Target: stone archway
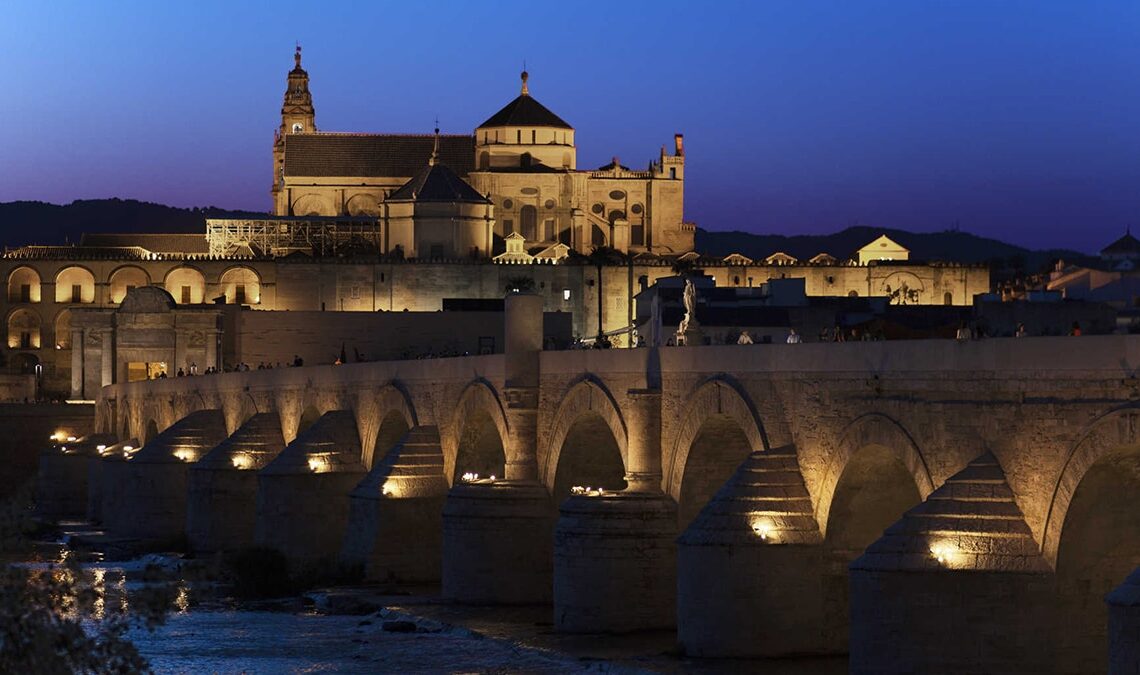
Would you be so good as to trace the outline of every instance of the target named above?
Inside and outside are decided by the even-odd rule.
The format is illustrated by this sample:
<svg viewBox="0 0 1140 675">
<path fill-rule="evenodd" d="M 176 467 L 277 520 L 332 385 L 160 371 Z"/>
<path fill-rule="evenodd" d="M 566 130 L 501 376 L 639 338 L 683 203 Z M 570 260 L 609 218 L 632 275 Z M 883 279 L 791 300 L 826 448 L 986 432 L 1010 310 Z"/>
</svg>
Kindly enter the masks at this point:
<svg viewBox="0 0 1140 675">
<path fill-rule="evenodd" d="M 842 432 L 826 477 L 817 508 L 817 519 L 824 537 L 821 581 L 823 604 L 823 640 L 828 651 L 847 652 L 850 617 L 848 566 L 911 508 L 921 503 L 934 489 L 923 459 L 911 436 L 895 421 L 884 415 L 874 413 L 857 418 Z"/>
<path fill-rule="evenodd" d="M 503 477 L 505 472 L 505 444 L 509 431 L 504 409 L 490 382 L 481 379 L 469 383 L 460 396 L 452 421 L 452 431 L 443 447 L 445 475 L 453 485 L 464 473 L 477 473 L 482 477 Z"/>
<path fill-rule="evenodd" d="M 664 478 L 667 493 L 680 505 L 685 476 L 689 469 L 689 458 L 696 443 L 700 440 L 699 448 L 709 447 L 705 444 L 716 436 L 725 436 L 735 444 L 728 447 L 741 451 L 718 453 L 714 457 L 702 451 L 702 458 L 696 461 L 702 464 L 715 459 L 713 463 L 718 466 L 725 464 L 717 474 L 723 475 L 722 484 L 751 451 L 769 450 L 768 440 L 756 409 L 735 382 L 722 375 L 702 382 L 687 398 L 689 403 L 679 428 L 669 456 L 663 458 Z M 739 456 L 734 465 L 728 469 L 726 462 Z M 740 436 L 732 436 L 737 431 Z"/>
<path fill-rule="evenodd" d="M 1053 640 L 1059 672 L 1104 672 L 1107 616 L 1103 596 L 1124 580 L 1140 563 L 1140 503 L 1135 496 L 1140 493 L 1140 407 L 1130 406 L 1112 411 L 1093 421 L 1070 453 L 1055 490 L 1045 528 L 1043 554 L 1056 570 L 1057 608 Z"/>
<path fill-rule="evenodd" d="M 606 439 L 600 432 L 602 427 L 607 427 L 623 468 L 627 462 L 628 433 L 626 425 L 615 400 L 601 382 L 589 377 L 573 384 L 563 398 L 555 415 L 543 467 L 540 474 L 547 489 L 553 494 L 559 482 L 559 473 L 563 452 L 572 433 L 577 434 L 572 439 L 575 448 L 583 437 Z M 577 423 L 584 417 L 588 418 L 584 427 Z M 563 480 L 571 480 L 567 472 Z M 602 452 L 603 456 L 608 456 L 608 452 Z"/>
<path fill-rule="evenodd" d="M 369 428 L 362 428 L 362 437 L 367 440 L 362 446 L 362 464 L 369 470 L 393 448 L 408 430 L 418 426 L 418 420 L 410 397 L 396 382 L 387 385 L 375 396 L 368 396 L 367 401 L 362 401 L 357 412 L 359 422 Z M 373 443 L 366 442 L 369 438 L 374 438 Z"/>
</svg>

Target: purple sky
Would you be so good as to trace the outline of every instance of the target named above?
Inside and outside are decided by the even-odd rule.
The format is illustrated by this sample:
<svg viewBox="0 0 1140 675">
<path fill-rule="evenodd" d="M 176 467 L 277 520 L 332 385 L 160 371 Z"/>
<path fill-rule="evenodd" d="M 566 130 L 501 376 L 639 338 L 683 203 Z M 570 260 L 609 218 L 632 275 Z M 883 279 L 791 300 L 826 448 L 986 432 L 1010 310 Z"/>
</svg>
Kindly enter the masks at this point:
<svg viewBox="0 0 1140 675">
<path fill-rule="evenodd" d="M 1140 221 L 1140 1 L 1051 0 L 764 2 L 436 2 L 426 3 L 270 3 L 233 9 L 228 2 L 8 3 L 0 21 L 0 201 L 127 197 L 172 204 L 269 210 L 270 150 L 295 40 L 301 40 L 322 131 L 429 132 L 437 115 L 445 132 L 466 133 L 516 95 L 521 61 L 527 60 L 532 94 L 577 128 L 579 167 L 600 166 L 617 154 L 629 167 L 642 168 L 676 132 L 685 132 L 687 156 L 686 217 L 704 227 L 785 234 L 830 232 L 857 223 L 929 232 L 954 227 L 1036 248 L 1059 245 L 1093 252 Z"/>
</svg>

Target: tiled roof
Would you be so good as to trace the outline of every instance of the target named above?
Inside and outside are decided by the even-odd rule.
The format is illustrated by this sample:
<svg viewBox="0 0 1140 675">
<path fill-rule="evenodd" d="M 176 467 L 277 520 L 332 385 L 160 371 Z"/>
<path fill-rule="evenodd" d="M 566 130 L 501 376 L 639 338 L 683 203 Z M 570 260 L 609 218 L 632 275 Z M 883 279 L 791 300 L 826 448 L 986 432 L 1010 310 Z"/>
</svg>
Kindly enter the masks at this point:
<svg viewBox="0 0 1140 675">
<path fill-rule="evenodd" d="M 285 153 L 284 172 L 286 176 L 303 176 L 324 177 L 339 176 L 382 177 L 412 177 L 427 163 L 433 149 L 434 136 L 405 134 L 358 134 L 318 133 L 314 134 L 290 134 L 285 137 Z M 440 135 L 439 161 L 464 176 L 474 169 L 474 137 L 470 135 Z"/>
<path fill-rule="evenodd" d="M 522 94 L 508 104 L 479 126 L 478 128 L 510 126 L 533 126 L 572 129 L 570 125 L 548 109 L 528 94 Z"/>
<path fill-rule="evenodd" d="M 208 242 L 204 234 L 152 233 L 86 233 L 81 236 L 80 246 L 85 248 L 92 247 L 139 247 L 154 253 L 171 253 L 204 254 L 209 252 Z"/>
<path fill-rule="evenodd" d="M 465 202 L 490 203 L 488 199 L 477 191 L 448 167 L 438 163 L 433 165 L 426 165 L 410 180 L 390 195 L 386 201 L 451 202 Z"/>
<path fill-rule="evenodd" d="M 1140 241 L 1129 233 L 1126 234 L 1107 246 L 1101 252 L 1102 255 L 1106 255 L 1140 254 Z"/>
</svg>

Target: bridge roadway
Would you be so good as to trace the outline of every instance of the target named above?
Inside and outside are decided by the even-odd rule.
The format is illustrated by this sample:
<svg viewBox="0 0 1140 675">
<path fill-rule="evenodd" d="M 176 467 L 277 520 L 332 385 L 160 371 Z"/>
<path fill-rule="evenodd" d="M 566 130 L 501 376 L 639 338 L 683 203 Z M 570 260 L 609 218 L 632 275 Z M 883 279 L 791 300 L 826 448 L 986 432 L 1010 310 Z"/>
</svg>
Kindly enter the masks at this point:
<svg viewBox="0 0 1140 675">
<path fill-rule="evenodd" d="M 112 385 L 103 389 L 96 404 L 97 429 L 121 440 L 92 462 L 91 508 L 112 532 L 145 540 L 186 541 L 198 553 L 259 543 L 277 547 L 302 566 L 337 560 L 362 566 L 370 579 L 441 582 L 445 598 L 474 603 L 553 602 L 556 629 L 567 631 L 625 631 L 676 626 L 682 650 L 696 656 L 763 656 L 849 652 L 852 672 L 1095 672 L 1107 669 L 1108 619 L 1104 596 L 1140 564 L 1140 337 L 1123 336 L 742 346 L 541 352 L 541 300 L 515 294 L 507 299 L 505 355 L 278 369 Z M 1113 610 L 1114 662 L 1133 663 L 1138 649 L 1135 583 Z"/>
</svg>

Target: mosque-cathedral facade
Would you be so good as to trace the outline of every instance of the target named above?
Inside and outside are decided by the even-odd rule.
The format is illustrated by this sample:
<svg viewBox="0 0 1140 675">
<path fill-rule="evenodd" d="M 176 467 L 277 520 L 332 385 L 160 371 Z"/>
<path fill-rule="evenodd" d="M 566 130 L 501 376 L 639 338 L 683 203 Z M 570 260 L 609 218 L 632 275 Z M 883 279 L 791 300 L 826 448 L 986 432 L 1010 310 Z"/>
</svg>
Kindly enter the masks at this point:
<svg viewBox="0 0 1140 675">
<path fill-rule="evenodd" d="M 578 169 L 575 129 L 531 96 L 525 71 L 519 95 L 467 135 L 330 133 L 317 130 L 314 102 L 298 48 L 288 82 L 273 147 L 272 215 L 254 219 L 208 220 L 203 234 L 89 234 L 76 246 L 27 246 L 5 252 L 0 264 L 8 289 L 2 299 L 7 331 L 4 357 L 12 370 L 35 368 L 46 390 L 93 396 L 90 386 L 118 381 L 121 375 L 96 365 L 114 320 L 110 317 L 132 287 L 164 287 L 178 306 L 243 305 L 258 311 L 439 312 L 446 299 L 501 299 L 505 288 L 523 278 L 542 296 L 546 312 L 569 312 L 577 336 L 614 333 L 622 345 L 635 318 L 634 295 L 664 277 L 674 276 L 678 262 L 697 267 L 722 287 L 757 287 L 774 278 L 803 278 L 807 297 L 884 297 L 905 283 L 913 304 L 970 305 L 974 295 L 990 291 L 989 271 L 984 267 L 906 262 L 906 251 L 887 240 L 873 242 L 845 262 L 825 253 L 803 262 L 778 252 L 758 261 L 738 254 L 713 259 L 694 251 L 695 225 L 684 220 L 685 151 L 681 134 L 642 170 L 629 169 L 617 160 L 594 170 Z M 169 345 L 171 368 L 189 365 L 191 351 L 212 340 L 223 341 L 219 330 L 197 327 L 174 333 L 184 346 Z M 621 263 L 598 268 L 583 257 L 603 246 L 621 253 Z"/>
</svg>

